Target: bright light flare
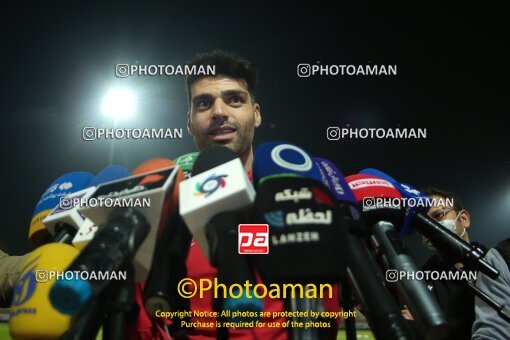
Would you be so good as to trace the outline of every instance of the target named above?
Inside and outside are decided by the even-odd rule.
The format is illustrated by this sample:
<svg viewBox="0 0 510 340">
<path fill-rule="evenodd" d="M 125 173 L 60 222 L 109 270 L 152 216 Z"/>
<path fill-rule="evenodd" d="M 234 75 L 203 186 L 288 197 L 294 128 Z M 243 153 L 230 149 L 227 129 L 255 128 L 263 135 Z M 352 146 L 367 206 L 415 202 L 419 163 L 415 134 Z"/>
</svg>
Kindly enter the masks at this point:
<svg viewBox="0 0 510 340">
<path fill-rule="evenodd" d="M 132 116 L 134 112 L 135 108 L 135 99 L 133 94 L 129 91 L 125 89 L 114 89 L 107 93 L 107 94 L 103 100 L 102 107 L 102 112 L 106 115 L 116 120 L 126 119 Z"/>
</svg>

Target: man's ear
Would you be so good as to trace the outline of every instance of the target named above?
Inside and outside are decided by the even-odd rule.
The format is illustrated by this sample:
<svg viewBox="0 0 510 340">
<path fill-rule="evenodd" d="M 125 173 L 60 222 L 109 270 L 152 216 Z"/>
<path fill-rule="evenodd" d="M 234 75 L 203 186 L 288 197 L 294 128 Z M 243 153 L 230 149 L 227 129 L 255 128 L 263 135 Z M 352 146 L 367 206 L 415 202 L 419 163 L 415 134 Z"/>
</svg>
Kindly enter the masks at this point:
<svg viewBox="0 0 510 340">
<path fill-rule="evenodd" d="M 262 121 L 261 115 L 260 112 L 260 105 L 257 103 L 255 103 L 254 106 L 254 125 L 256 128 L 260 126 Z"/>
<path fill-rule="evenodd" d="M 187 129 L 188 133 L 192 136 L 194 136 L 193 132 L 193 128 L 191 122 L 191 114 L 189 110 L 187 113 Z"/>
<path fill-rule="evenodd" d="M 468 211 L 464 210 L 463 209 L 460 213 L 459 219 L 461 223 L 464 228 L 468 228 L 470 226 L 471 222 L 470 215 Z"/>
</svg>

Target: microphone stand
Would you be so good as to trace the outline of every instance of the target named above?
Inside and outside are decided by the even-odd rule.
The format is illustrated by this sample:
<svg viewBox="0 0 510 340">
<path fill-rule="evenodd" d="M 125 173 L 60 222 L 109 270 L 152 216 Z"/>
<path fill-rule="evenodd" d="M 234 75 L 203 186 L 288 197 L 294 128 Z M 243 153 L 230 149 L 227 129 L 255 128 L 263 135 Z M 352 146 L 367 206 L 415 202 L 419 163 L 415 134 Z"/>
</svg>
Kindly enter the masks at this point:
<svg viewBox="0 0 510 340">
<path fill-rule="evenodd" d="M 341 285 L 342 306 L 341 307 L 345 310 L 349 311 L 354 309 L 354 307 L 352 295 L 352 291 L 350 286 L 346 279 L 344 279 Z M 345 320 L 346 340 L 357 340 L 355 318 L 350 318 L 346 318 Z"/>
<path fill-rule="evenodd" d="M 287 332 L 289 339 L 296 340 L 310 340 L 331 338 L 330 329 L 326 328 L 321 328 L 311 327 L 307 329 L 303 329 L 302 327 L 291 327 L 290 324 L 287 328 Z M 321 299 L 317 298 L 310 299 L 294 297 L 286 300 L 286 309 L 291 311 L 291 313 L 308 311 L 323 312 L 324 308 Z M 295 317 L 290 318 L 291 323 L 296 322 L 302 322 L 306 323 L 313 320 L 310 314 L 306 319 Z"/>
<path fill-rule="evenodd" d="M 117 282 L 112 285 L 117 292 L 112 299 L 109 307 L 110 311 L 104 321 L 104 326 L 103 330 L 104 334 L 104 339 L 109 340 L 121 340 L 126 338 L 126 325 L 128 321 L 132 321 L 139 312 L 134 303 L 134 267 L 132 263 L 128 263 L 123 267 L 126 272 L 126 280 Z"/>
<path fill-rule="evenodd" d="M 92 301 L 86 309 L 81 314 L 77 316 L 72 325 L 64 334 L 60 336 L 60 340 L 94 339 L 95 339 L 99 331 L 106 312 L 106 301 L 104 298 Z"/>
<path fill-rule="evenodd" d="M 109 309 L 111 309 L 111 301 L 108 297 L 113 295 L 117 297 L 120 295 L 119 285 L 112 281 L 99 296 L 97 299 L 93 299 L 90 303 L 73 321 L 72 326 L 58 339 L 63 340 L 95 339 L 101 327 L 107 318 L 107 313 Z M 102 330 L 106 337 L 106 327 Z M 131 296 L 129 302 L 133 300 Z"/>
</svg>

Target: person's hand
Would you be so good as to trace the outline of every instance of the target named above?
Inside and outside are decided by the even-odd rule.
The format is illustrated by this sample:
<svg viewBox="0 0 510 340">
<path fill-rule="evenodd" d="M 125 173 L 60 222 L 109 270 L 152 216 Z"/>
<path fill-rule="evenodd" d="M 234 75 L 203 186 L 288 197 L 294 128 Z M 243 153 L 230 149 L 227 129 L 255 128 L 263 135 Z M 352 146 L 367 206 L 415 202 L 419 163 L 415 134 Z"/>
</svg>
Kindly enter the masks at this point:
<svg viewBox="0 0 510 340">
<path fill-rule="evenodd" d="M 402 316 L 407 320 L 414 320 L 414 318 L 407 306 L 408 305 L 404 305 L 404 309 L 401 310 Z"/>
</svg>

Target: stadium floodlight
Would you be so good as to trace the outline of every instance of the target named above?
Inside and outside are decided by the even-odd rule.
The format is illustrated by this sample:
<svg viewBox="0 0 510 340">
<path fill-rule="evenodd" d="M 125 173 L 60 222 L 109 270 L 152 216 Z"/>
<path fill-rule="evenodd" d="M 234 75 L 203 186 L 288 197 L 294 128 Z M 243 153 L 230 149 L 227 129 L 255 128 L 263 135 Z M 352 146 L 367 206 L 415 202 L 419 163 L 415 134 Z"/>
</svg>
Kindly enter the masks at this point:
<svg viewBox="0 0 510 340">
<path fill-rule="evenodd" d="M 117 88 L 109 91 L 106 95 L 103 100 L 102 107 L 102 112 L 107 116 L 112 117 L 115 121 L 124 119 L 128 118 L 132 116 L 135 110 L 135 99 L 133 94 L 129 91 L 125 89 Z"/>
</svg>

